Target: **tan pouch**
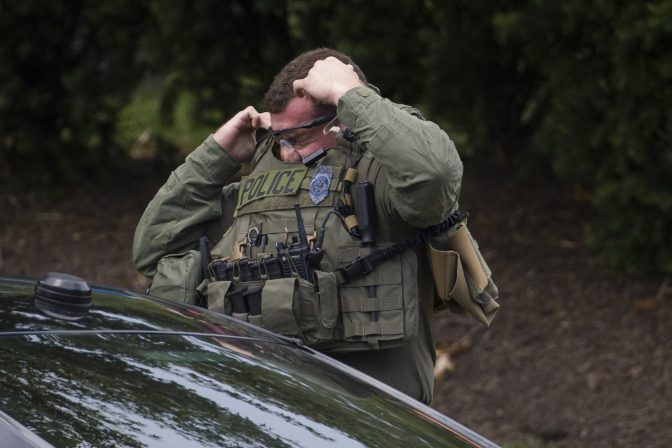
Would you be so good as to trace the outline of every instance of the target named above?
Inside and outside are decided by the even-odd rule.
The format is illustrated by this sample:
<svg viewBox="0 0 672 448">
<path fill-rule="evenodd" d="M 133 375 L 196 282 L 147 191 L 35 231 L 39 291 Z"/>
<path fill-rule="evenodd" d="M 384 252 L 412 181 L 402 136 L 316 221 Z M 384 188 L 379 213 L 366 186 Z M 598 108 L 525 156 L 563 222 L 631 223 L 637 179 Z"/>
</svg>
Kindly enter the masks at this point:
<svg viewBox="0 0 672 448">
<path fill-rule="evenodd" d="M 265 285 L 262 291 L 262 298 L 261 302 L 263 327 L 277 333 L 290 336 L 298 336 L 300 333 L 295 316 L 299 313 L 294 311 L 294 307 L 299 306 L 299 301 L 294 299 L 298 294 L 298 278 L 281 278 L 266 281 Z"/>
<path fill-rule="evenodd" d="M 457 230 L 447 241 L 430 243 L 428 252 L 430 265 L 433 274 L 437 295 L 443 303 L 453 300 L 465 311 L 488 327 L 500 306 L 497 302 L 498 294 L 497 288 L 491 278 L 491 273 L 466 225 L 462 225 Z M 434 247 L 436 243 L 441 244 L 441 248 Z"/>
</svg>

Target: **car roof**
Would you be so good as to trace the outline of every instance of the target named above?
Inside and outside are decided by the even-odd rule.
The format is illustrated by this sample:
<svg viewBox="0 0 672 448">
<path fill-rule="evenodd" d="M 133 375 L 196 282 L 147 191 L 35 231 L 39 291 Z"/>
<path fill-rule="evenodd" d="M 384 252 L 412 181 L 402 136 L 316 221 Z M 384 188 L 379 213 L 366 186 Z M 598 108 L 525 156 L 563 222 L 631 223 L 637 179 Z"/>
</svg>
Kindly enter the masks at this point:
<svg viewBox="0 0 672 448">
<path fill-rule="evenodd" d="M 497 446 L 460 424 L 389 387 L 300 343 L 218 313 L 121 290 L 92 285 L 93 301 L 86 315 L 77 320 L 61 320 L 39 310 L 33 297 L 36 280 L 0 276 L 0 376 L 7 379 L 0 384 L 0 410 L 51 444 L 91 443 L 95 446 L 337 446 Z"/>
</svg>

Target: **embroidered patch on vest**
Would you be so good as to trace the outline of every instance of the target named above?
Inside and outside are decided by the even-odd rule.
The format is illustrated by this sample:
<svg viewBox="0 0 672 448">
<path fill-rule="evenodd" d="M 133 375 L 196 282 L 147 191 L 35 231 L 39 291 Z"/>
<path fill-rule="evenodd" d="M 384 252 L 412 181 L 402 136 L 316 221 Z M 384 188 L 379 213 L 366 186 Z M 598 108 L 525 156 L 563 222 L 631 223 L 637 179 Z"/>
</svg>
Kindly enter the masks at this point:
<svg viewBox="0 0 672 448">
<path fill-rule="evenodd" d="M 311 199 L 313 203 L 317 204 L 324 200 L 328 195 L 333 171 L 332 167 L 328 165 L 321 165 L 314 173 L 311 181 L 309 193 Z"/>
<path fill-rule="evenodd" d="M 297 193 L 308 170 L 306 167 L 295 167 L 256 173 L 241 178 L 238 199 L 237 210 L 253 201 L 263 198 L 273 196 L 284 196 L 293 195 Z"/>
</svg>

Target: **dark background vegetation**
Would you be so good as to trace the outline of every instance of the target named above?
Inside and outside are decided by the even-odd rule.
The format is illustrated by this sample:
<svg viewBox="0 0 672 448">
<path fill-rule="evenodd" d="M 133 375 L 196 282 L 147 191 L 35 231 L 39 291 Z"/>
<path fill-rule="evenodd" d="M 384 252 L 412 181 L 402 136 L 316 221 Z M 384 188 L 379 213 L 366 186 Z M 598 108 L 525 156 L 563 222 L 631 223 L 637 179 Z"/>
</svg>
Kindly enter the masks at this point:
<svg viewBox="0 0 672 448">
<path fill-rule="evenodd" d="M 47 270 L 65 270 L 98 281 L 141 290 L 146 281 L 132 272 L 129 260 L 132 233 L 143 208 L 175 163 L 235 111 L 259 101 L 274 73 L 300 51 L 326 45 L 349 53 L 387 97 L 419 108 L 453 137 L 465 162 L 466 173 L 462 205 L 472 212 L 474 231 L 493 267 L 505 307 L 488 333 L 449 316 L 438 319 L 439 341 L 472 347 L 455 356 L 456 372 L 437 383 L 437 408 L 503 442 L 565 446 L 661 446 L 671 433 L 658 423 L 672 417 L 662 406 L 670 397 L 670 347 L 664 336 L 670 315 L 668 278 L 672 265 L 672 1 L 497 1 L 273 1 L 118 0 L 113 2 L 0 0 L 0 272 L 35 276 Z M 503 404 L 529 399 L 507 412 Z M 545 419 L 525 404 L 547 411 Z"/>
</svg>

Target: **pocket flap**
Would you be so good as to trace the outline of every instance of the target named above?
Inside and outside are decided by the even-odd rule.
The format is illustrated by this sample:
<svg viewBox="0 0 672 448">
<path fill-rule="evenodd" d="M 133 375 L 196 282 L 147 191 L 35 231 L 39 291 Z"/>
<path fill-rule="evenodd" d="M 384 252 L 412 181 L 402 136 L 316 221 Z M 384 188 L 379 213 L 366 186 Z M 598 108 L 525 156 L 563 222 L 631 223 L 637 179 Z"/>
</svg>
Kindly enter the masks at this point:
<svg viewBox="0 0 672 448">
<path fill-rule="evenodd" d="M 319 293 L 318 298 L 318 303 L 319 309 L 315 311 L 320 320 L 321 324 L 326 328 L 335 328 L 338 318 L 338 300 L 336 274 L 328 272 L 315 271 Z"/>
<path fill-rule="evenodd" d="M 438 296 L 442 299 L 446 299 L 455 286 L 458 272 L 459 256 L 456 252 L 438 250 L 429 245 L 430 267 L 432 269 Z"/>
<path fill-rule="evenodd" d="M 202 277 L 200 265 L 200 253 L 195 250 L 191 250 L 184 253 L 167 255 L 161 258 L 157 265 L 157 272 L 154 277 L 150 289 L 149 294 L 166 299 L 195 305 L 199 303 L 199 294 L 197 287 L 201 281 Z"/>
<path fill-rule="evenodd" d="M 225 298 L 226 294 L 230 288 L 232 282 L 228 281 L 214 281 L 216 282 L 211 282 L 207 285 L 208 305 L 208 309 L 218 312 L 227 314 L 231 314 L 230 304 L 228 308 L 226 303 L 230 303 Z"/>
<path fill-rule="evenodd" d="M 294 307 L 297 306 L 294 299 L 297 286 L 297 278 L 281 278 L 266 281 L 265 285 L 262 291 L 262 298 L 261 302 L 263 321 L 263 326 L 268 329 L 279 334 L 290 335 L 298 335 L 299 333 L 294 311 Z"/>
<path fill-rule="evenodd" d="M 471 278 L 474 285 L 478 290 L 480 294 L 488 284 L 488 276 L 480 262 L 480 260 L 472 243 L 475 244 L 471 237 L 467 227 L 463 225 L 458 229 L 453 237 L 449 241 L 449 248 L 453 250 L 459 254 L 465 271 Z"/>
<path fill-rule="evenodd" d="M 445 301 L 449 300 L 453 300 L 461 306 L 463 310 L 487 326 L 491 323 L 499 305 L 495 301 L 491 300 L 490 309 L 485 308 L 477 301 L 473 297 L 470 290 L 467 278 L 460 255 L 456 252 L 438 250 L 430 245 L 429 248 L 430 260 L 430 264 L 433 274 L 437 291 L 439 298 Z"/>
</svg>

